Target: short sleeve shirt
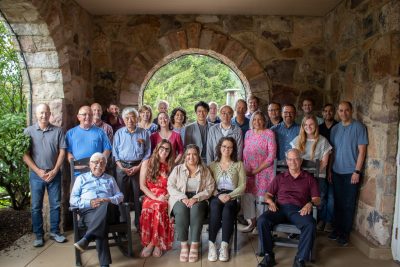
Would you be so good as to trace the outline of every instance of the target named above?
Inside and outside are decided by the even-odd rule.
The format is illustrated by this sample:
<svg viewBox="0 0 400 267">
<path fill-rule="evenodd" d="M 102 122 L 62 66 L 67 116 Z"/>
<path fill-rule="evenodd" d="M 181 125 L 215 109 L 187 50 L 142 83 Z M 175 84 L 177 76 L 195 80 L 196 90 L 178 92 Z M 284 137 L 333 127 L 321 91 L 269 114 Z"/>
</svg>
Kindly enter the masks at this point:
<svg viewBox="0 0 400 267">
<path fill-rule="evenodd" d="M 33 125 L 28 127 L 24 130 L 24 134 L 30 136 L 31 140 L 31 144 L 29 152 L 32 159 L 38 168 L 42 169 L 47 170 L 53 169 L 56 163 L 60 148 L 65 150 L 66 146 L 65 138 L 63 130 L 59 127 L 49 124 L 45 130 L 41 130 L 37 123 Z"/>
<path fill-rule="evenodd" d="M 278 204 L 283 205 L 288 204 L 295 205 L 299 207 L 302 207 L 314 197 L 320 197 L 319 187 L 317 181 L 312 174 L 302 170 L 300 174 L 296 179 L 288 171 L 283 173 L 278 174 L 272 181 L 270 185 L 268 192 L 269 193 L 276 197 Z"/>
<path fill-rule="evenodd" d="M 337 124 L 332 128 L 330 137 L 331 141 L 334 151 L 333 171 L 339 174 L 349 174 L 354 172 L 356 165 L 358 154 L 359 153 L 358 148 L 359 145 L 368 145 L 368 138 L 366 128 L 363 124 L 355 120 L 354 120 L 348 125 L 344 127 L 341 122 Z"/>
</svg>

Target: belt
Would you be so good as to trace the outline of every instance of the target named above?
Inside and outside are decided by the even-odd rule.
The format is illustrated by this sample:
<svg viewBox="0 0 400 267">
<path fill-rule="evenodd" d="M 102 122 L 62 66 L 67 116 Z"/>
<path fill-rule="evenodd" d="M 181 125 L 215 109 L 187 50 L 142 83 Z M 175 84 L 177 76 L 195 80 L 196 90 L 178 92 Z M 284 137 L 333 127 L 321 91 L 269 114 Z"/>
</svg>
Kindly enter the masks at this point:
<svg viewBox="0 0 400 267">
<path fill-rule="evenodd" d="M 135 161 L 127 161 L 119 160 L 122 164 L 132 166 L 139 165 L 141 162 L 141 160 Z"/>
</svg>

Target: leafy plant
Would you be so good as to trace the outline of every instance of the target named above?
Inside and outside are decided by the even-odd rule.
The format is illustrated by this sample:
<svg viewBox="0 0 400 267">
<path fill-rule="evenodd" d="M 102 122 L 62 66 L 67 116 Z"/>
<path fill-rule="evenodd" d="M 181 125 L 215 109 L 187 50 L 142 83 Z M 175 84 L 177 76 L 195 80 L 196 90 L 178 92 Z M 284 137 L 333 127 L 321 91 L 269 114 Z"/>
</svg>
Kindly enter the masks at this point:
<svg viewBox="0 0 400 267">
<path fill-rule="evenodd" d="M 22 80 L 18 57 L 8 31 L 0 20 L 0 117 L 0 187 L 4 189 L 7 193 L 1 192 L 2 200 L 2 204 L 8 195 L 12 208 L 19 210 L 24 209 L 29 203 L 29 188 L 28 169 L 22 160 L 23 154 L 28 150 L 30 141 L 28 137 L 23 134 L 23 131 L 26 126 L 26 99 L 22 87 Z"/>
<path fill-rule="evenodd" d="M 0 115 L 0 141 L 0 186 L 4 188 L 10 197 L 12 208 L 19 210 L 24 209 L 29 203 L 29 187 L 28 170 L 27 166 L 23 163 L 22 158 L 25 152 L 29 149 L 30 143 L 30 138 L 23 133 L 26 121 L 26 115 L 22 113 L 17 113 L 15 114 L 6 114 Z"/>
<path fill-rule="evenodd" d="M 157 113 L 157 105 L 159 100 L 163 99 L 168 101 L 170 105 L 170 111 L 174 108 L 179 106 L 184 108 L 187 112 L 189 121 L 195 121 L 194 105 L 201 100 L 208 102 L 214 101 L 220 106 L 226 104 L 226 93 L 223 89 L 234 88 L 241 88 L 240 97 L 244 98 L 244 89 L 240 80 L 237 76 L 229 67 L 213 57 L 202 55 L 187 55 L 178 58 L 160 68 L 153 76 L 148 83 L 144 92 L 144 103 L 150 105 L 154 111 L 154 117 Z"/>
</svg>

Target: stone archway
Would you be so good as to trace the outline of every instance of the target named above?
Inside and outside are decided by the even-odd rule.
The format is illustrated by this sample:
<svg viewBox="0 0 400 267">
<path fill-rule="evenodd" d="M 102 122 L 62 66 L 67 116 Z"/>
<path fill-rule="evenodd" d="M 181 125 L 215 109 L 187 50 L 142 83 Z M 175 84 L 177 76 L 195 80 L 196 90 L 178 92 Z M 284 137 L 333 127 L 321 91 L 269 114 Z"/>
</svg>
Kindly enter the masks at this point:
<svg viewBox="0 0 400 267">
<path fill-rule="evenodd" d="M 158 39 L 158 44 L 150 47 L 137 54 L 131 62 L 121 80 L 119 99 L 122 105 L 137 105 L 141 104 L 144 89 L 148 81 L 157 69 L 171 61 L 173 59 L 182 55 L 196 53 L 208 55 L 217 58 L 227 65 L 236 72 L 243 82 L 247 92 L 256 95 L 264 102 L 269 102 L 271 95 L 271 89 L 270 82 L 262 66 L 253 55 L 250 50 L 243 47 L 241 43 L 227 35 L 208 29 L 203 29 L 201 23 L 189 23 L 183 28 L 176 31 L 170 32 Z"/>
<path fill-rule="evenodd" d="M 189 55 L 197 54 L 209 56 L 216 59 L 220 61 L 227 66 L 238 76 L 242 83 L 247 96 L 251 93 L 250 85 L 246 77 L 236 66 L 230 59 L 220 54 L 213 51 L 200 49 L 187 49 L 185 50 L 181 50 L 174 52 L 168 56 L 164 58 L 151 69 L 146 76 L 140 88 L 138 99 L 139 106 L 143 105 L 144 92 L 146 88 L 148 83 L 153 76 L 158 70 L 172 61 L 182 56 Z"/>
</svg>

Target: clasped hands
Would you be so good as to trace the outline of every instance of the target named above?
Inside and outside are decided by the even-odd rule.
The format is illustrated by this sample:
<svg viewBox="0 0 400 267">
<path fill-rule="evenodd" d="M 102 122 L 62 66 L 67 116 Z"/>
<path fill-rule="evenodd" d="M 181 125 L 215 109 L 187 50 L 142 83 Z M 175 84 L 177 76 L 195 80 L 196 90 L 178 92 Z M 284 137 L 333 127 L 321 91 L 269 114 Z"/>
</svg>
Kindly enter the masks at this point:
<svg viewBox="0 0 400 267">
<path fill-rule="evenodd" d="M 303 216 L 311 214 L 313 206 L 311 202 L 307 202 L 303 207 L 303 208 L 299 210 L 300 215 Z M 273 212 L 275 212 L 279 209 L 278 208 L 275 202 L 267 202 L 268 206 L 268 209 Z"/>
<path fill-rule="evenodd" d="M 102 203 L 106 202 L 110 202 L 110 199 L 108 198 L 94 198 L 96 199 L 91 199 L 90 201 L 90 205 L 92 208 L 96 208 L 100 206 Z"/>
<path fill-rule="evenodd" d="M 140 165 L 136 166 L 134 166 L 130 168 L 122 168 L 123 171 L 129 176 L 131 176 L 137 173 L 140 169 Z"/>
<path fill-rule="evenodd" d="M 47 172 L 45 170 L 41 169 L 39 169 L 37 173 L 38 176 L 44 181 L 48 183 L 49 183 L 53 180 L 57 173 L 58 172 L 54 170 L 54 169 Z"/>
<path fill-rule="evenodd" d="M 181 200 L 182 203 L 186 205 L 186 207 L 190 208 L 194 206 L 193 205 L 197 202 L 199 201 L 195 198 L 193 198 L 187 199 L 189 198 L 185 198 Z"/>
</svg>

